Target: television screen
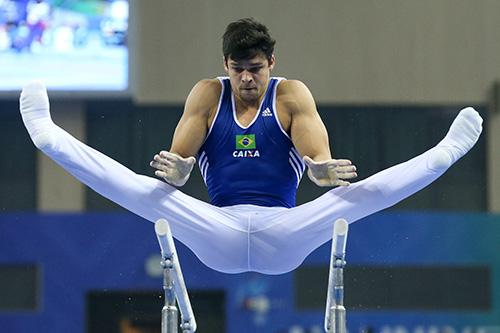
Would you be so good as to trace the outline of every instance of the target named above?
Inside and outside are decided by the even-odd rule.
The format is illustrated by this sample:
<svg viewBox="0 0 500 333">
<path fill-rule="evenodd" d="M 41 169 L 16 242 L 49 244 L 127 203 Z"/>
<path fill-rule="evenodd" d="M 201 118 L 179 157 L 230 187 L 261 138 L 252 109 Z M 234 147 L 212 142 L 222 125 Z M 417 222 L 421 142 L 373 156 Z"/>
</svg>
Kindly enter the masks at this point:
<svg viewBox="0 0 500 333">
<path fill-rule="evenodd" d="M 128 58 L 127 39 L 129 8 L 128 0 L 0 0 L 0 91 L 17 91 L 25 84 L 34 79 L 40 79 L 46 83 L 49 89 L 60 91 L 125 91 L 128 87 Z"/>
</svg>

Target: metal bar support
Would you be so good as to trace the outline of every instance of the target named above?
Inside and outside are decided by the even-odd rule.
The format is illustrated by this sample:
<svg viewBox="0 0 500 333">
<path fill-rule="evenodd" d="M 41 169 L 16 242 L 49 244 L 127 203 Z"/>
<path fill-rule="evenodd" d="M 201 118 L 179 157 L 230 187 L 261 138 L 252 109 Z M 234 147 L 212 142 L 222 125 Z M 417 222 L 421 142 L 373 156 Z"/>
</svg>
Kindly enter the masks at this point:
<svg viewBox="0 0 500 333">
<path fill-rule="evenodd" d="M 162 333 L 177 333 L 179 327 L 183 333 L 194 333 L 197 327 L 190 301 L 188 296 L 179 261 L 176 255 L 176 250 L 172 235 L 168 222 L 164 219 L 158 219 L 155 224 L 155 230 L 161 250 L 163 273 L 164 271 L 163 287 L 165 295 L 165 304 L 162 310 Z M 178 311 L 176 305 L 176 300 L 179 307 L 181 316 L 181 322 L 180 326 L 178 324 Z"/>
<path fill-rule="evenodd" d="M 348 229 L 348 224 L 346 220 L 342 219 L 335 220 L 333 231 L 331 257 L 330 264 L 326 307 L 325 312 L 325 319 L 324 326 L 325 332 L 332 333 L 347 333 L 346 320 L 346 310 L 344 306 L 344 294 L 343 271 L 346 264 L 345 257 L 345 252 Z"/>
</svg>

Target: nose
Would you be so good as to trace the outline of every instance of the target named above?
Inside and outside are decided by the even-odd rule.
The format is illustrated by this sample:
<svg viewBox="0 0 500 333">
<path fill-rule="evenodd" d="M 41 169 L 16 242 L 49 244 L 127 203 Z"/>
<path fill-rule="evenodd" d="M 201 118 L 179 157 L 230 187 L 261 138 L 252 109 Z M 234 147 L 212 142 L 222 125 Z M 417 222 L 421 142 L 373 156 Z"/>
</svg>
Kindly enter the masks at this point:
<svg viewBox="0 0 500 333">
<path fill-rule="evenodd" d="M 250 82 L 252 81 L 252 77 L 251 73 L 247 70 L 243 70 L 242 75 L 242 81 L 245 82 Z"/>
</svg>

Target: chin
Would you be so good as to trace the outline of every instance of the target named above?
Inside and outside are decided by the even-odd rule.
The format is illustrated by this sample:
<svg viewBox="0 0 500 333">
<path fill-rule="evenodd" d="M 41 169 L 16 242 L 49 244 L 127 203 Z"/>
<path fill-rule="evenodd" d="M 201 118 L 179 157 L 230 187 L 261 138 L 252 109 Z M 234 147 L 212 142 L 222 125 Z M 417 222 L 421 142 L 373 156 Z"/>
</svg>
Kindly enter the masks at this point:
<svg viewBox="0 0 500 333">
<path fill-rule="evenodd" d="M 254 100 L 258 99 L 258 94 L 255 92 L 250 93 L 245 91 L 244 91 L 240 93 L 240 95 L 241 99 L 247 101 L 247 102 L 256 101 Z"/>
<path fill-rule="evenodd" d="M 254 94 L 250 95 L 241 95 L 241 99 L 246 102 L 254 102 L 258 100 L 258 96 Z"/>
</svg>

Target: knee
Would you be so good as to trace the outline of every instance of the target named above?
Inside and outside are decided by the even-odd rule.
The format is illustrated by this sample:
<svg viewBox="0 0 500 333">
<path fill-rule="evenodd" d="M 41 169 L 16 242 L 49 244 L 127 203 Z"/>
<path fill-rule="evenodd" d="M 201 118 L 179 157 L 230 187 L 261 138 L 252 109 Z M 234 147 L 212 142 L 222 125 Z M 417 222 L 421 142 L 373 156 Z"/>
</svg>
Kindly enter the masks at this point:
<svg viewBox="0 0 500 333">
<path fill-rule="evenodd" d="M 36 135 L 33 135 L 32 140 L 35 146 L 40 150 L 48 153 L 55 152 L 55 140 L 54 135 L 50 132 L 46 131 L 48 132 L 43 132 Z"/>
<path fill-rule="evenodd" d="M 452 162 L 451 156 L 449 154 L 445 149 L 437 148 L 430 152 L 430 155 L 428 160 L 428 164 L 427 164 L 430 169 L 437 171 L 445 170 L 451 166 Z"/>
</svg>

